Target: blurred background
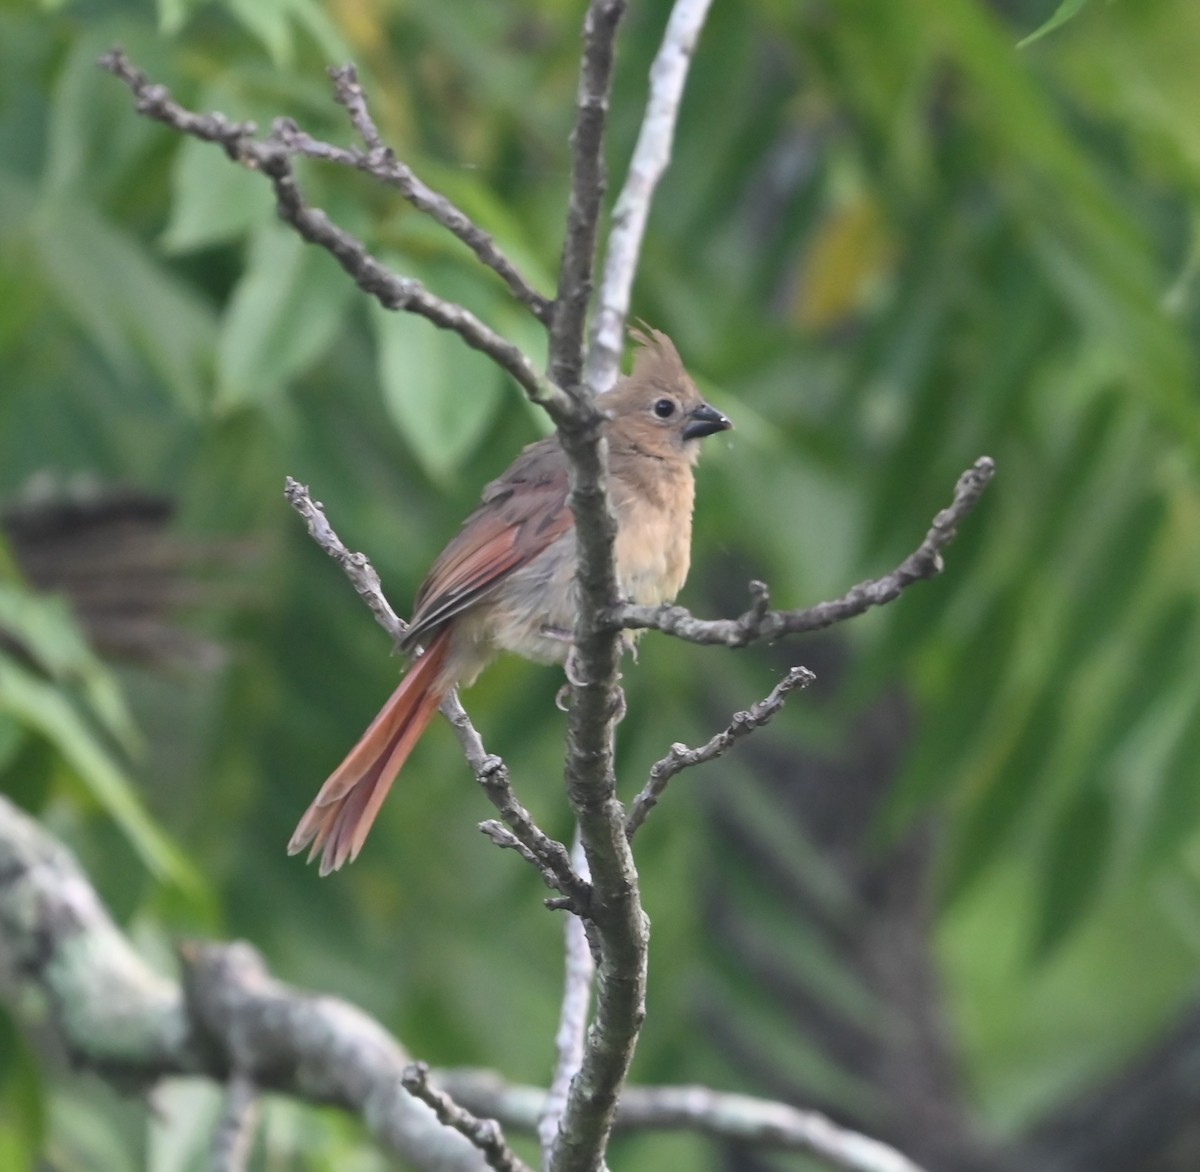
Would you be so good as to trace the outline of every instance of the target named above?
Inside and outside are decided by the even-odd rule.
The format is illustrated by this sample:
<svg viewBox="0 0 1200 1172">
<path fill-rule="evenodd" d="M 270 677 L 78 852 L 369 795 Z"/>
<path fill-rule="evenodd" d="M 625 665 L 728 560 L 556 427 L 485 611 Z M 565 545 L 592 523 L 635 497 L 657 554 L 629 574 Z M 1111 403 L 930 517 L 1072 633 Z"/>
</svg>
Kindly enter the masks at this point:
<svg viewBox="0 0 1200 1172">
<path fill-rule="evenodd" d="M 750 577 L 769 581 L 777 606 L 806 606 L 890 569 L 916 546 L 962 470 L 986 452 L 1000 473 L 948 554 L 945 576 L 832 633 L 733 653 L 648 635 L 627 671 L 619 766 L 628 797 L 672 740 L 703 741 L 799 662 L 819 676 L 772 725 L 721 762 L 678 778 L 636 843 L 652 934 L 649 1016 L 633 1073 L 638 1082 L 698 1082 L 790 1100 L 892 1141 L 937 1172 L 1193 1172 L 1200 1164 L 1200 407 L 1196 390 L 1200 195 L 1200 7 L 1191 0 L 1091 3 L 1037 41 L 1054 0 L 746 0 L 715 5 L 690 78 L 674 160 L 651 219 L 634 312 L 673 336 L 702 388 L 738 427 L 710 446 L 700 472 L 695 565 L 682 601 L 705 617 L 739 613 Z M 0 4 L 0 787 L 74 847 L 121 924 L 169 969 L 174 941 L 191 933 L 252 939 L 282 979 L 354 999 L 434 1066 L 474 1064 L 544 1084 L 561 982 L 561 928 L 533 871 L 474 829 L 489 812 L 444 724 L 426 737 L 357 864 L 324 882 L 283 847 L 312 794 L 394 685 L 399 665 L 366 609 L 282 500 L 285 474 L 309 484 L 347 544 L 370 554 L 399 610 L 489 478 L 546 425 L 507 381 L 449 334 L 366 303 L 333 262 L 276 223 L 267 185 L 207 147 L 135 116 L 127 91 L 94 63 L 114 41 L 188 105 L 267 125 L 280 114 L 339 144 L 352 140 L 323 68 L 355 60 L 386 139 L 423 178 L 461 204 L 549 293 L 561 240 L 582 3 L 563 0 L 48 0 Z M 213 1089 L 174 1082 L 147 1104 L 65 1070 L 0 1011 L 0 1167 L 180 1172 L 205 1166 Z M 306 192 L 392 264 L 544 357 L 540 330 L 448 235 L 362 176 L 303 165 Z M 469 709 L 545 829 L 567 838 L 557 672 L 510 660 L 466 694 Z M 353 1120 L 272 1100 L 254 1156 L 260 1169 L 373 1170 L 387 1166 Z M 609 148 L 614 188 L 622 179 L 668 3 L 632 3 L 622 36 Z M 686 1136 L 619 1140 L 611 1161 L 623 1170 L 811 1168 Z"/>
</svg>

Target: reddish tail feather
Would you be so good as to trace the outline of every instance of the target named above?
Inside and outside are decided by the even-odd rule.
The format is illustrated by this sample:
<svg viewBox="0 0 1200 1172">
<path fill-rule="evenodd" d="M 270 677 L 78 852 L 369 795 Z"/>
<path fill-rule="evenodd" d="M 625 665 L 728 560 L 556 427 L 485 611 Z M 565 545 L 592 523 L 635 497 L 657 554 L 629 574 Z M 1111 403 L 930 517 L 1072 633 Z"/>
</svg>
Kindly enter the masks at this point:
<svg viewBox="0 0 1200 1172">
<path fill-rule="evenodd" d="M 323 876 L 357 857 L 383 802 L 401 768 L 446 694 L 436 686 L 449 649 L 449 631 L 444 629 L 437 634 L 337 769 L 331 774 L 300 821 L 287 847 L 290 854 L 298 853 L 311 843 L 309 861 L 321 854 L 319 873 Z"/>
</svg>

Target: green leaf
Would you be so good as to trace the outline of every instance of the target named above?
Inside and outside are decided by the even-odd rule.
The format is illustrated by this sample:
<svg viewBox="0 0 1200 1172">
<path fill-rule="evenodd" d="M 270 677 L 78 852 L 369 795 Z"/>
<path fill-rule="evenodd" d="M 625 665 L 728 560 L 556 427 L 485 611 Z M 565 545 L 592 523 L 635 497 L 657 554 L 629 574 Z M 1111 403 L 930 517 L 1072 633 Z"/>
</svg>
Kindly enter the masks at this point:
<svg viewBox="0 0 1200 1172">
<path fill-rule="evenodd" d="M 156 0 L 159 22 L 159 31 L 167 37 L 175 36 L 182 27 L 188 13 L 188 0 Z"/>
<path fill-rule="evenodd" d="M 9 1168 L 38 1167 L 37 1153 L 43 1151 L 46 1128 L 46 1102 L 36 1057 L 8 1014 L 0 1010 L 0 1167 Z"/>
<path fill-rule="evenodd" d="M 286 67 L 291 64 L 294 50 L 294 43 L 285 0 L 224 0 L 224 5 L 262 45 L 276 67 Z"/>
<path fill-rule="evenodd" d="M 1015 747 L 997 775 L 989 779 L 986 788 L 974 800 L 952 844 L 945 881 L 950 898 L 957 899 L 966 894 L 997 859 L 1003 848 L 1011 844 L 1017 828 L 1033 806 L 1046 757 L 1051 750 L 1062 713 L 1061 704 L 1055 696 L 1043 695 L 1031 718 L 1014 732 Z"/>
<path fill-rule="evenodd" d="M 6 712 L 51 741 L 94 800 L 117 824 L 140 859 L 154 877 L 173 883 L 198 900 L 206 888 L 203 880 L 179 849 L 146 812 L 128 775 L 118 766 L 85 719 L 58 687 L 33 675 L 9 659 L 0 657 L 0 712 Z"/>
<path fill-rule="evenodd" d="M 1063 25 L 1075 16 L 1085 7 L 1089 0 L 1061 0 L 1059 6 L 1049 19 L 1033 32 L 1022 39 L 1017 44 L 1018 49 L 1024 48 L 1049 34 Z"/>
<path fill-rule="evenodd" d="M 176 152 L 171 172 L 172 199 L 170 219 L 160 241 L 167 251 L 179 253 L 206 247 L 240 237 L 254 227 L 272 219 L 273 201 L 270 189 L 261 176 L 231 162 L 211 144 L 187 137 Z M 219 96 L 228 92 L 221 87 L 208 93 L 200 104 L 202 108 L 227 109 Z"/>
<path fill-rule="evenodd" d="M 470 348 L 456 335 L 412 314 L 389 312 L 373 304 L 371 318 L 377 342 L 379 370 L 387 410 L 431 479 L 446 481 L 475 448 L 494 415 L 503 394 L 501 376 L 487 358 Z M 405 275 L 413 275 L 414 265 L 404 262 Z"/>
<path fill-rule="evenodd" d="M 1161 863 L 1173 859 L 1184 843 L 1192 838 L 1200 821 L 1200 706 L 1193 704 L 1185 719 L 1177 743 L 1161 772 L 1162 782 L 1151 812 L 1144 838 L 1143 853 L 1148 859 Z"/>
<path fill-rule="evenodd" d="M 192 1172 L 211 1161 L 204 1159 L 211 1148 L 212 1129 L 218 1125 L 221 1108 L 221 1094 L 211 1083 L 197 1079 L 169 1078 L 161 1081 L 156 1088 L 156 1096 L 161 1096 L 162 1109 L 153 1113 L 148 1121 L 146 1172 Z"/>
<path fill-rule="evenodd" d="M 191 288 L 158 263 L 136 240 L 107 221 L 94 207 L 62 198 L 47 198 L 40 206 L 32 224 L 33 240 L 46 276 L 65 308 L 73 315 L 84 333 L 123 378 L 134 376 L 138 357 L 144 358 L 185 407 L 198 407 L 208 380 L 208 365 L 215 336 L 214 314 Z"/>
<path fill-rule="evenodd" d="M 0 712 L 0 773 L 4 770 L 15 757 L 23 742 L 23 731 L 19 722 Z"/>
<path fill-rule="evenodd" d="M 62 683 L 77 684 L 95 716 L 109 734 L 130 753 L 142 749 L 140 736 L 115 679 L 92 651 L 65 599 L 37 594 L 0 582 L 0 630 L 16 641 L 24 652 L 52 679 Z"/>
<path fill-rule="evenodd" d="M 321 356 L 340 328 L 354 286 L 325 252 L 304 242 L 296 233 L 273 221 L 263 225 L 254 235 L 245 271 L 234 292 L 224 317 L 217 349 L 218 379 L 216 405 L 225 408 L 267 401 Z"/>
<path fill-rule="evenodd" d="M 355 56 L 355 52 L 341 33 L 336 23 L 326 11 L 326 6 L 318 0 L 289 0 L 289 8 L 296 24 L 308 34 L 324 58 L 330 61 L 341 61 L 348 60 Z"/>
<path fill-rule="evenodd" d="M 1100 788 L 1097 777 L 1088 777 L 1073 800 L 1060 814 L 1047 842 L 1042 865 L 1041 900 L 1038 909 L 1032 944 L 1032 959 L 1045 962 L 1099 899 L 1111 856 L 1113 821 L 1110 797 Z"/>
</svg>

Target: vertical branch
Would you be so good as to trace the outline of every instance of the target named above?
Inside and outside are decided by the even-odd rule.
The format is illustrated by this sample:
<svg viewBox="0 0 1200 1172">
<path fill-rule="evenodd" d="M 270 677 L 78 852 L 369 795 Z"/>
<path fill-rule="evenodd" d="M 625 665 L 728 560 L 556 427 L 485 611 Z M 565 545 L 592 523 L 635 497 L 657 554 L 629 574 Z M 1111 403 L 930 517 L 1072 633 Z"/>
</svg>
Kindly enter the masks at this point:
<svg viewBox="0 0 1200 1172">
<path fill-rule="evenodd" d="M 580 827 L 581 842 L 594 880 L 588 918 L 597 955 L 596 1009 L 578 1072 L 571 1084 L 547 1167 L 553 1172 L 594 1172 L 602 1163 L 617 1104 L 645 1013 L 648 931 L 613 768 L 613 723 L 624 701 L 616 684 L 620 645 L 617 631 L 603 620 L 607 600 L 619 596 L 612 551 L 616 527 L 605 489 L 605 452 L 599 436 L 599 414 L 579 395 L 576 420 L 558 429 L 571 466 L 571 505 L 576 521 L 579 599 L 575 630 L 566 773 L 567 793 Z M 577 124 L 573 140 L 575 163 L 558 297 L 551 328 L 550 380 L 570 393 L 579 390 L 584 332 L 597 223 L 604 184 L 602 140 L 613 61 L 612 39 L 624 7 L 623 0 L 593 0 L 588 12 Z M 661 156 L 649 184 L 625 202 L 644 207 L 632 220 L 637 230 L 621 252 L 626 305 L 652 188 L 667 161 L 684 75 L 708 3 L 679 0 L 686 17 L 672 20 L 666 42 L 681 47 L 665 72 L 671 83 L 657 82 L 658 102 L 645 118 L 652 127 L 645 152 Z"/>
<path fill-rule="evenodd" d="M 253 1080 L 244 1074 L 234 1073 L 228 1083 L 224 1107 L 214 1136 L 212 1157 L 210 1163 L 211 1172 L 244 1172 L 248 1168 L 260 1104 L 258 1089 Z"/>
<path fill-rule="evenodd" d="M 558 293 L 551 322 L 549 368 L 551 380 L 575 398 L 571 417 L 557 420 L 571 475 L 570 504 L 576 521 L 578 602 L 572 657 L 572 685 L 565 773 L 567 794 L 578 822 L 581 844 L 595 882 L 587 913 L 597 957 L 597 1006 L 578 1070 L 571 1082 L 546 1167 L 555 1172 L 592 1172 L 602 1165 L 617 1102 L 644 1014 L 647 932 L 613 770 L 613 720 L 623 701 L 616 685 L 619 651 L 618 631 L 600 620 L 609 601 L 619 598 L 613 555 L 616 525 L 606 491 L 606 459 L 601 430 L 602 416 L 581 386 L 583 345 L 599 218 L 605 185 L 603 141 L 613 69 L 615 36 L 626 0 L 592 0 L 586 17 L 576 125 L 572 136 L 573 170 Z"/>
<path fill-rule="evenodd" d="M 659 50 L 651 67 L 649 99 L 627 176 L 615 208 L 586 367 L 586 383 L 596 394 L 610 389 L 616 379 L 623 347 L 624 328 L 650 206 L 659 180 L 669 164 L 678 112 L 693 52 L 712 0 L 676 0 Z"/>
<path fill-rule="evenodd" d="M 584 45 L 577 101 L 577 117 L 571 140 L 573 159 L 571 185 L 557 295 L 550 323 L 548 375 L 551 382 L 572 393 L 581 382 L 585 321 L 592 288 L 592 276 L 598 224 L 606 183 L 603 149 L 615 55 L 615 35 L 626 6 L 626 0 L 591 0 L 584 25 Z"/>
<path fill-rule="evenodd" d="M 584 923 L 580 916 L 568 911 L 564 928 L 565 948 L 565 969 L 564 992 L 555 1042 L 557 1054 L 556 1067 L 537 1124 L 537 1131 L 543 1154 L 543 1167 L 548 1168 L 561 1117 L 565 1107 L 571 1082 L 583 1063 L 588 1012 L 590 1008 L 595 965 Z M 572 853 L 572 866 L 583 879 L 591 881 L 578 831 Z"/>
</svg>

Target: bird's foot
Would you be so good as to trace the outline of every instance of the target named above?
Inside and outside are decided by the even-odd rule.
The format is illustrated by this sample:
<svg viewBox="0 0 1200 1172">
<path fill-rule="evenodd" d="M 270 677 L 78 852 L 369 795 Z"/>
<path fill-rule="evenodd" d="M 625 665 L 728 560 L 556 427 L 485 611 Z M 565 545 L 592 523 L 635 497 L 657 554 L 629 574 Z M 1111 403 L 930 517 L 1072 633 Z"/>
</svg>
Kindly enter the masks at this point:
<svg viewBox="0 0 1200 1172">
<path fill-rule="evenodd" d="M 627 712 L 627 706 L 623 689 L 618 686 L 613 693 L 615 697 L 613 719 L 614 723 L 620 723 L 624 718 Z M 570 710 L 571 683 L 564 683 L 556 693 L 555 702 L 556 708 L 564 713 Z"/>
<path fill-rule="evenodd" d="M 565 712 L 569 710 L 571 689 L 577 687 L 583 687 L 585 683 L 580 673 L 576 648 L 572 645 L 564 664 L 564 672 L 568 682 L 561 686 L 556 694 L 555 703 L 559 710 Z M 626 704 L 623 691 L 619 686 L 619 682 L 623 677 L 618 670 L 614 682 L 618 685 L 615 689 L 616 700 L 614 720 L 618 722 L 623 719 L 626 712 Z"/>
</svg>

